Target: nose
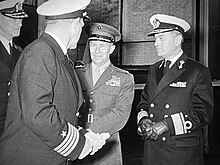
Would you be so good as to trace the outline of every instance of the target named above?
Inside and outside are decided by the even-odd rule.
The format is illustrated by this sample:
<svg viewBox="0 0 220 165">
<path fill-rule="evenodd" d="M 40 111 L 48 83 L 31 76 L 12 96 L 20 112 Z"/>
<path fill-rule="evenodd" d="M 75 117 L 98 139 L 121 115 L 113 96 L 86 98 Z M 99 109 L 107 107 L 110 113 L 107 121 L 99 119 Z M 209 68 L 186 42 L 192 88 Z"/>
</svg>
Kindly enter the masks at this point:
<svg viewBox="0 0 220 165">
<path fill-rule="evenodd" d="M 158 44 L 158 39 L 156 37 L 154 44 L 154 46 L 157 46 Z"/>
<path fill-rule="evenodd" d="M 99 53 L 99 46 L 96 46 L 95 49 L 95 53 Z"/>
</svg>

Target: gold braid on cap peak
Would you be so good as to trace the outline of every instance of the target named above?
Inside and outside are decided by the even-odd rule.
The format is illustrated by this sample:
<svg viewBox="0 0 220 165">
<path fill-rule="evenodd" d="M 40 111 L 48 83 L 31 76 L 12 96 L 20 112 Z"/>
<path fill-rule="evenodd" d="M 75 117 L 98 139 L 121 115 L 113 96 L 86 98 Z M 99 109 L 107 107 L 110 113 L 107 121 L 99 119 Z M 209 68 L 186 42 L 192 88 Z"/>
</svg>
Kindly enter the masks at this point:
<svg viewBox="0 0 220 165">
<path fill-rule="evenodd" d="M 27 18 L 28 16 L 23 9 L 22 3 L 20 2 L 19 2 L 15 4 L 14 7 L 7 8 L 0 10 L 0 13 L 5 16 L 11 18 L 18 19 Z"/>
</svg>

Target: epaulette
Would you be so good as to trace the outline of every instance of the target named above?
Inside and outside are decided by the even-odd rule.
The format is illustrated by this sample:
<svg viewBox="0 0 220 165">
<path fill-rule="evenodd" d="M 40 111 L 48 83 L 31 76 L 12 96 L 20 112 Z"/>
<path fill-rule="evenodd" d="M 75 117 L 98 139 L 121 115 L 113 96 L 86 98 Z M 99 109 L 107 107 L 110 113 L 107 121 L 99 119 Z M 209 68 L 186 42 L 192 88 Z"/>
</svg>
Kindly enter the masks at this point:
<svg viewBox="0 0 220 165">
<path fill-rule="evenodd" d="M 117 67 L 115 67 L 115 70 L 122 73 L 129 74 L 130 74 L 128 71 Z"/>
</svg>

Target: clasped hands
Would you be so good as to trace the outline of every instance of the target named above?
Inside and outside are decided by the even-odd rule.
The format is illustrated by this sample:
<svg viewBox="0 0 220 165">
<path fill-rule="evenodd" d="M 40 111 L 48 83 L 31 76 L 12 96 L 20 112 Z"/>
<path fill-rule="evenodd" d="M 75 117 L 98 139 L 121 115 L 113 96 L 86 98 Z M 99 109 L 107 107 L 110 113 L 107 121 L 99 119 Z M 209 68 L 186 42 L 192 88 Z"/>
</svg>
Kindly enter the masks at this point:
<svg viewBox="0 0 220 165">
<path fill-rule="evenodd" d="M 106 141 L 110 136 L 110 134 L 108 133 L 96 133 L 92 132 L 89 128 L 88 131 L 85 135 L 84 134 L 85 138 L 86 138 L 84 147 L 78 158 L 78 159 L 82 159 L 88 155 L 94 155 L 97 151 L 103 147 L 104 144 L 105 146 Z"/>
<path fill-rule="evenodd" d="M 167 122 L 164 120 L 156 122 L 152 122 L 151 120 L 146 117 L 144 117 L 139 121 L 138 126 L 138 131 L 137 131 L 139 135 L 141 135 L 143 138 L 143 140 L 148 140 L 146 139 L 154 140 L 158 140 L 161 136 L 162 135 L 168 131 L 169 129 Z"/>
</svg>

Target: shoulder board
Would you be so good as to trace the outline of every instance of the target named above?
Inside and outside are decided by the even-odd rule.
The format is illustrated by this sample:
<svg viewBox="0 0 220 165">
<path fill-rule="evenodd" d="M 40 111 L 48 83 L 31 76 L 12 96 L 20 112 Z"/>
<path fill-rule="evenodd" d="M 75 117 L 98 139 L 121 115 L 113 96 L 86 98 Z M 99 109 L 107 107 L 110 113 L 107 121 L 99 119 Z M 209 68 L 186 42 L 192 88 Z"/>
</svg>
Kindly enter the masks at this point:
<svg viewBox="0 0 220 165">
<path fill-rule="evenodd" d="M 130 74 L 128 71 L 117 67 L 115 67 L 115 69 L 116 71 L 121 73 Z"/>
</svg>

